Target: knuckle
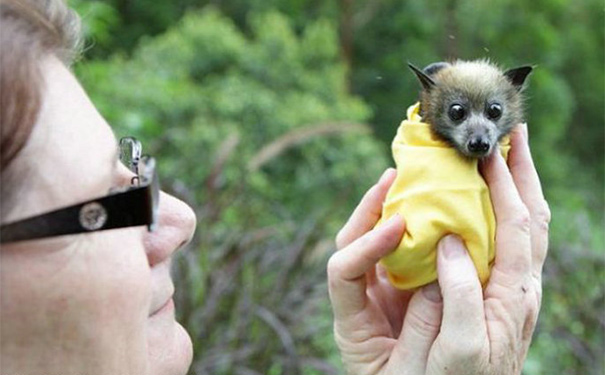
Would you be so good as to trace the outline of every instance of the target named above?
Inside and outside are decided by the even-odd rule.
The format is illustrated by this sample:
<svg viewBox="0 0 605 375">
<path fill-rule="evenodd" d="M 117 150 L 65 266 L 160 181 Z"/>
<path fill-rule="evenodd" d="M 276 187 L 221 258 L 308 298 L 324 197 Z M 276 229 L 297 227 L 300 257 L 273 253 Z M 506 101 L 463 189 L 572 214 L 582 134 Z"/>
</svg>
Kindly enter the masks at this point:
<svg viewBox="0 0 605 375">
<path fill-rule="evenodd" d="M 343 268 L 342 261 L 339 256 L 338 253 L 334 253 L 329 259 L 327 263 L 327 271 L 328 277 L 330 281 L 337 279 L 343 272 Z"/>
<path fill-rule="evenodd" d="M 342 287 L 343 283 L 343 276 L 344 272 L 343 267 L 341 262 L 337 260 L 332 260 L 332 257 L 328 263 L 328 289 L 331 295 L 332 291 L 338 290 Z"/>
<path fill-rule="evenodd" d="M 410 324 L 417 333 L 423 337 L 433 337 L 435 333 L 439 330 L 440 326 L 440 322 L 435 323 L 430 320 L 425 314 L 422 314 L 415 310 L 408 310 L 408 313 L 405 319 L 409 319 Z"/>
<path fill-rule="evenodd" d="M 339 250 L 343 248 L 345 246 L 346 242 L 346 235 L 344 231 L 344 228 L 340 229 L 335 238 L 335 244 L 337 249 Z"/>
<path fill-rule="evenodd" d="M 531 226 L 531 217 L 527 208 L 523 207 L 517 210 L 517 214 L 513 216 L 508 220 L 507 219 L 507 224 L 513 228 L 521 232 L 529 235 Z"/>
<path fill-rule="evenodd" d="M 536 317 L 538 314 L 540 302 L 540 294 L 541 292 L 531 277 L 527 281 L 521 284 L 522 298 L 519 302 L 523 307 L 527 313 L 528 316 Z"/>
<path fill-rule="evenodd" d="M 470 280 L 461 280 L 452 285 L 449 289 L 449 293 L 454 299 L 459 300 L 464 300 L 477 297 L 475 295 L 479 293 L 480 289 L 478 283 L 474 282 Z"/>
<path fill-rule="evenodd" d="M 534 251 L 532 261 L 534 269 L 532 270 L 532 274 L 535 279 L 541 281 L 542 277 L 543 266 L 546 260 L 548 253 L 548 234 L 546 237 L 536 245 L 531 245 L 535 247 L 531 250 Z"/>
<path fill-rule="evenodd" d="M 536 211 L 534 215 L 534 222 L 538 225 L 540 229 L 547 232 L 549 228 L 549 226 L 551 219 L 551 212 L 549 206 L 545 200 L 539 207 Z"/>
<path fill-rule="evenodd" d="M 451 347 L 451 352 L 453 357 L 473 363 L 478 364 L 482 362 L 486 352 L 486 348 L 483 342 L 477 339 L 469 340 L 459 342 Z"/>
</svg>

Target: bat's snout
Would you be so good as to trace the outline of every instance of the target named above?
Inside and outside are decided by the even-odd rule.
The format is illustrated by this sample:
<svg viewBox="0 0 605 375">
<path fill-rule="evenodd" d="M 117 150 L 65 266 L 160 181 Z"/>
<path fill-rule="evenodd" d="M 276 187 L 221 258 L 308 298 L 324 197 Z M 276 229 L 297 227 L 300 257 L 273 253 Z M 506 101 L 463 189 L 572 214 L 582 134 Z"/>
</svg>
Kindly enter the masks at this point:
<svg viewBox="0 0 605 375">
<path fill-rule="evenodd" d="M 466 145 L 466 148 L 469 154 L 475 157 L 480 157 L 487 156 L 491 148 L 490 142 L 488 138 L 484 136 L 477 136 L 469 139 Z"/>
</svg>

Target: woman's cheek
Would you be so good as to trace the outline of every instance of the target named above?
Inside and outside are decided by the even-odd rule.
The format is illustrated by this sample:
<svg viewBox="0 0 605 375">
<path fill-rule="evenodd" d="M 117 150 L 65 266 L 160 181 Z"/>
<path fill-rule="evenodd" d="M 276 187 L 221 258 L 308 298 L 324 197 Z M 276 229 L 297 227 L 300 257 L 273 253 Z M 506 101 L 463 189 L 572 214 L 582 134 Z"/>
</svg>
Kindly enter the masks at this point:
<svg viewBox="0 0 605 375">
<path fill-rule="evenodd" d="M 133 324 L 144 327 L 149 312 L 151 300 L 151 272 L 140 236 L 141 228 L 117 231 L 115 236 L 100 237 L 101 241 L 97 247 L 99 254 L 89 261 L 90 272 L 96 274 L 92 288 L 99 291 L 98 299 L 95 304 L 103 313 L 100 317 L 115 321 Z"/>
<path fill-rule="evenodd" d="M 90 241 L 83 241 L 82 247 L 76 250 L 76 255 L 82 258 L 72 265 L 71 284 L 64 285 L 62 289 L 71 294 L 69 299 L 74 320 L 79 321 L 79 330 L 86 333 L 86 340 L 91 340 L 88 344 L 98 349 L 109 363 L 114 363 L 116 368 L 140 369 L 145 363 L 146 349 L 146 335 L 145 326 L 151 298 L 150 283 L 150 272 L 145 253 L 140 240 L 140 230 L 127 229 L 113 232 L 101 232 L 91 236 Z M 121 367 L 120 362 L 126 366 Z"/>
<path fill-rule="evenodd" d="M 48 368 L 67 363 L 73 358 L 94 361 L 104 373 L 146 373 L 147 343 L 146 325 L 150 302 L 150 271 L 138 231 L 125 230 L 120 232 L 100 232 L 75 239 L 68 246 L 52 249 L 41 244 L 39 248 L 32 242 L 25 248 L 2 248 L 1 279 L 3 290 L 1 301 L 2 318 L 11 321 L 11 325 L 2 329 L 3 348 L 13 352 L 15 358 L 21 356 L 21 350 L 25 350 L 30 354 L 22 353 L 27 357 L 35 357 Z"/>
</svg>

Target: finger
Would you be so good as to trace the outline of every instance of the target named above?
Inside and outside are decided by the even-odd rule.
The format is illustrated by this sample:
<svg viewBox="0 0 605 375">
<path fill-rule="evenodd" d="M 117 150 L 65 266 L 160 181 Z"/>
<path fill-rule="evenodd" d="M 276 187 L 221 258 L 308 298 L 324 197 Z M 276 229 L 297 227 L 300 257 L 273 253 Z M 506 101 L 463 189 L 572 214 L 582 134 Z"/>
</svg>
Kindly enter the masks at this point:
<svg viewBox="0 0 605 375">
<path fill-rule="evenodd" d="M 442 301 L 441 292 L 438 283 L 434 282 L 422 288 L 417 292 L 413 296 L 409 303 L 408 307 L 399 339 L 395 347 L 393 354 L 399 363 L 405 363 L 409 373 L 422 374 L 426 373 L 426 366 L 429 353 L 440 330 L 442 315 Z"/>
<path fill-rule="evenodd" d="M 547 203 L 544 197 L 538 174 L 533 162 L 530 151 L 527 136 L 527 124 L 522 124 L 511 134 L 511 150 L 509 156 L 509 162 L 510 170 L 522 200 L 529 211 L 531 222 L 530 228 L 532 249 L 532 270 L 535 276 L 540 278 L 542 268 L 546 257 L 548 246 L 548 229 L 550 221 L 550 211 Z"/>
<path fill-rule="evenodd" d="M 438 246 L 437 268 L 438 274 L 438 280 L 443 298 L 443 313 L 440 337 L 448 343 L 463 343 L 472 351 L 482 347 L 487 340 L 487 331 L 484 312 L 482 289 L 476 270 L 461 239 L 453 235 L 448 235 L 441 240 Z"/>
<path fill-rule="evenodd" d="M 394 168 L 388 168 L 382 175 L 378 182 L 366 193 L 343 228 L 341 229 L 336 238 L 336 245 L 338 249 L 342 249 L 368 231 L 372 229 L 380 218 L 382 213 L 382 206 L 389 188 L 395 179 L 397 173 Z"/>
<path fill-rule="evenodd" d="M 334 253 L 328 262 L 327 268 L 329 285 L 329 293 L 336 319 L 343 318 L 363 310 L 367 301 L 366 284 L 366 273 L 373 269 L 379 260 L 398 246 L 404 231 L 404 223 L 400 215 L 396 214 L 383 225 L 367 233 L 343 249 Z"/>
<path fill-rule="evenodd" d="M 527 135 L 527 124 L 519 124 L 511 134 L 511 149 L 508 162 L 512 174 L 516 182 L 521 182 L 518 186 L 519 192 L 523 198 L 531 198 L 535 200 L 543 200 L 544 197 L 537 172 L 532 159 L 529 147 Z M 529 207 L 532 202 L 528 200 L 526 203 Z"/>
<path fill-rule="evenodd" d="M 496 254 L 494 267 L 498 273 L 504 276 L 500 281 L 513 282 L 524 279 L 530 272 L 531 267 L 530 240 L 530 218 L 528 210 L 522 201 L 506 164 L 500 153 L 495 152 L 482 164 L 482 172 L 489 187 L 491 199 L 497 223 L 496 234 Z"/>
</svg>

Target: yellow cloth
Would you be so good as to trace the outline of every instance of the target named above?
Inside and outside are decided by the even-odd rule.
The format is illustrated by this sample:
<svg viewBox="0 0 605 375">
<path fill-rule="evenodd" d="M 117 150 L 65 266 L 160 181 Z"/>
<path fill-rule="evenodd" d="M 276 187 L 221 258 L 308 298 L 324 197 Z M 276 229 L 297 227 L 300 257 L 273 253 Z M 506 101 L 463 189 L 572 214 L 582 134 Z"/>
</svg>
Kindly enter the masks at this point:
<svg viewBox="0 0 605 375">
<path fill-rule="evenodd" d="M 434 136 L 419 115 L 419 103 L 408 108 L 407 119 L 402 122 L 392 143 L 392 149 L 398 172 L 394 183 L 388 192 L 383 207 L 381 223 L 398 212 L 405 219 L 406 229 L 401 242 L 395 251 L 382 259 L 381 264 L 386 268 L 391 284 L 400 289 L 412 289 L 429 283 L 437 279 L 436 268 L 436 250 L 439 240 L 447 234 L 456 234 L 463 238 L 483 285 L 487 282 L 495 253 L 494 249 L 496 224 L 488 188 L 478 170 L 478 160 L 464 157 L 449 145 Z M 500 143 L 500 150 L 506 159 L 510 147 L 508 137 Z"/>
</svg>

